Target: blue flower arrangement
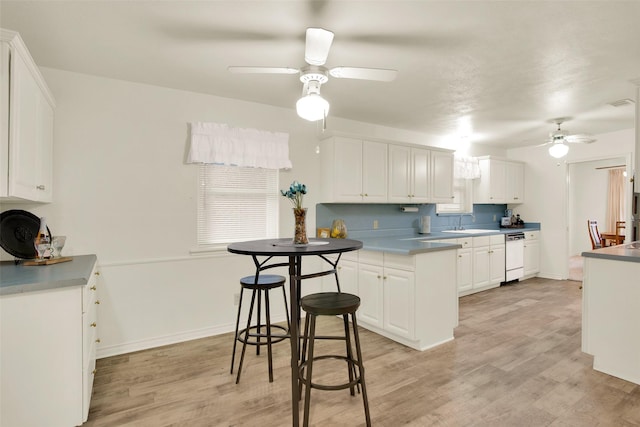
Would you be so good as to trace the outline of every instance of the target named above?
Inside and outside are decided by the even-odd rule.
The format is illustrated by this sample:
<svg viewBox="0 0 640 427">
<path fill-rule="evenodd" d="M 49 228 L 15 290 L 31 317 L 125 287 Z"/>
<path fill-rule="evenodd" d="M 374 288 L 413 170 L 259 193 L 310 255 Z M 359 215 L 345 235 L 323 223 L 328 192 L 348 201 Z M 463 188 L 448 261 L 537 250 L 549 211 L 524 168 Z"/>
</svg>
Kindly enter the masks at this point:
<svg viewBox="0 0 640 427">
<path fill-rule="evenodd" d="M 300 183 L 296 181 L 293 181 L 288 190 L 280 190 L 281 194 L 292 202 L 294 209 L 302 209 L 303 196 L 307 193 L 306 185 Z"/>
</svg>

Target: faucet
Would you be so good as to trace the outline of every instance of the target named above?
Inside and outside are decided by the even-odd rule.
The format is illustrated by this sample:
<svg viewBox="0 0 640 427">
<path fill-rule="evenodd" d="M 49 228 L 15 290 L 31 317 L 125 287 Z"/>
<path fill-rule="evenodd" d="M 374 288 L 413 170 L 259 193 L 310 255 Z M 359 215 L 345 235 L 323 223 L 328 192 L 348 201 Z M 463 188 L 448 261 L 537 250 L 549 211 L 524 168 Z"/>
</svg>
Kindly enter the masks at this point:
<svg viewBox="0 0 640 427">
<path fill-rule="evenodd" d="M 468 215 L 466 216 L 471 216 L 474 221 L 475 219 L 475 215 L 472 213 L 468 214 L 460 214 L 459 217 L 459 224 L 457 228 L 458 230 L 462 230 L 466 229 L 462 226 L 462 220 L 463 216 Z"/>
</svg>

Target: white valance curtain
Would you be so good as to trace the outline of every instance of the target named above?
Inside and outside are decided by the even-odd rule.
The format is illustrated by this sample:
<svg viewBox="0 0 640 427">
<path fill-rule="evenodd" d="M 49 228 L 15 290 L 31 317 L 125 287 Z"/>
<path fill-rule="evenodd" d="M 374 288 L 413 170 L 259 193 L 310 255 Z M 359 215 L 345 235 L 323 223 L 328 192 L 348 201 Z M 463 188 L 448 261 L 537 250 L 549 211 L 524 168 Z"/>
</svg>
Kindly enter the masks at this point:
<svg viewBox="0 0 640 427">
<path fill-rule="evenodd" d="M 288 141 L 290 136 L 286 133 L 272 132 L 253 129 L 233 128 L 225 124 L 196 122 L 190 124 L 191 128 L 190 148 L 187 163 L 217 164 L 270 169 L 290 169 L 292 165 L 289 156 Z"/>
<path fill-rule="evenodd" d="M 454 160 L 454 178 L 459 179 L 473 179 L 480 178 L 480 171 L 479 162 L 476 157 L 468 157 L 455 155 Z"/>
</svg>

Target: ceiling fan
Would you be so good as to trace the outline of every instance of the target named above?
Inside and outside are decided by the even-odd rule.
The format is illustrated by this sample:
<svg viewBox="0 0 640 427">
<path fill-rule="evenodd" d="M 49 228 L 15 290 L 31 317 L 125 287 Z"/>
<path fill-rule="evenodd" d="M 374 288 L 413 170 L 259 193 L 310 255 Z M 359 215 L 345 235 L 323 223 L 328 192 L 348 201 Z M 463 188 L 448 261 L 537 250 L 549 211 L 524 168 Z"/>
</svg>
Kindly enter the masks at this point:
<svg viewBox="0 0 640 427">
<path fill-rule="evenodd" d="M 296 109 L 299 116 L 310 121 L 325 120 L 329 109 L 329 103 L 320 94 L 320 86 L 327 82 L 330 76 L 336 78 L 344 78 L 383 81 L 391 81 L 395 79 L 397 74 L 397 70 L 387 69 L 350 67 L 340 66 L 329 69 L 324 66 L 327 59 L 334 36 L 333 32 L 320 28 L 306 28 L 305 61 L 308 64 L 300 68 L 279 67 L 243 66 L 229 66 L 228 70 L 233 73 L 286 74 L 299 74 L 301 82 L 303 83 L 302 96 L 296 103 Z"/>
<path fill-rule="evenodd" d="M 570 117 L 562 117 L 548 120 L 549 123 L 555 123 L 557 126 L 557 130 L 549 134 L 549 140 L 545 143 L 540 145 L 550 145 L 548 149 L 549 153 L 552 157 L 559 158 L 563 157 L 568 153 L 569 149 L 568 143 L 592 143 L 597 140 L 590 135 L 582 134 L 571 134 L 568 132 L 561 129 L 561 124 L 571 119 Z"/>
</svg>

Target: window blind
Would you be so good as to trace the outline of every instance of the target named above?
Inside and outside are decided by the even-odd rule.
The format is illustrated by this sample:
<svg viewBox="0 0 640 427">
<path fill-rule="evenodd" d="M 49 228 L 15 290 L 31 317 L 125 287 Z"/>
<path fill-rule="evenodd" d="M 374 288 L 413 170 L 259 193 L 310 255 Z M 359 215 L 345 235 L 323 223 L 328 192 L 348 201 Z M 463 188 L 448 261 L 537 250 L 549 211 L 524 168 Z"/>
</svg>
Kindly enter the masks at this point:
<svg viewBox="0 0 640 427">
<path fill-rule="evenodd" d="M 197 226 L 197 245 L 203 246 L 240 241 L 270 238 L 276 238 L 278 234 L 278 171 L 274 169 L 265 169 L 218 165 L 199 165 L 198 213 Z"/>
</svg>

